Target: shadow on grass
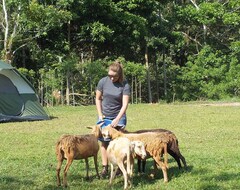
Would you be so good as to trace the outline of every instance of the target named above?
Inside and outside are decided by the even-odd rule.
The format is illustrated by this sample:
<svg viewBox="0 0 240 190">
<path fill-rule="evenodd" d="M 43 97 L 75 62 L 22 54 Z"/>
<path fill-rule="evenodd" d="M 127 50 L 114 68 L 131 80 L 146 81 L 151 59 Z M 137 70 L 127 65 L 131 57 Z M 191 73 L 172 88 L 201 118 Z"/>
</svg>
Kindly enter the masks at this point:
<svg viewBox="0 0 240 190">
<path fill-rule="evenodd" d="M 85 189 L 88 187 L 92 189 L 122 189 L 124 184 L 124 181 L 123 176 L 119 176 L 114 179 L 112 187 L 109 186 L 109 178 L 105 179 L 98 179 L 94 169 L 92 169 L 92 170 L 89 174 L 90 179 L 88 181 L 85 177 L 85 172 L 81 171 L 82 172 L 69 172 L 67 178 L 68 183 L 69 187 L 65 188 L 61 186 L 57 188 L 56 183 L 52 185 L 48 185 L 44 187 L 44 190 L 53 189 L 59 190 L 66 189 L 70 189 L 70 187 L 74 188 L 77 187 Z M 148 160 L 146 166 L 146 173 L 141 175 L 137 175 L 137 168 L 136 163 L 134 169 L 133 183 L 133 187 L 138 187 L 141 185 L 146 185 L 153 184 L 159 181 L 159 180 L 163 182 L 163 177 L 162 170 L 158 169 L 154 179 L 150 175 L 152 171 L 153 161 Z M 183 173 L 190 172 L 192 171 L 193 167 L 194 166 L 188 166 L 187 170 L 186 168 L 179 169 L 176 163 L 176 166 L 171 166 L 168 170 L 168 177 L 170 182 L 173 177 L 175 178 L 180 177 Z M 62 171 L 61 173 L 61 181 L 62 179 Z"/>
<path fill-rule="evenodd" d="M 92 187 L 96 183 L 102 182 L 103 180 L 98 178 L 96 174 L 90 172 L 89 175 L 89 179 L 86 178 L 85 173 L 72 173 L 68 172 L 67 179 L 68 186 L 67 187 L 63 187 L 62 185 L 63 181 L 63 174 L 62 172 L 60 176 L 61 182 L 61 186 L 57 186 L 57 182 L 55 177 L 54 180 L 54 184 L 51 184 L 44 187 L 43 190 L 60 190 L 64 189 L 64 190 L 77 187 L 86 186 Z"/>
<path fill-rule="evenodd" d="M 59 118 L 55 116 L 50 116 L 50 118 L 49 116 L 50 120 L 57 119 Z"/>
<path fill-rule="evenodd" d="M 163 182 L 163 174 L 161 169 L 158 169 L 156 174 L 154 178 L 150 177 L 151 171 L 152 170 L 148 169 L 145 174 L 137 175 L 136 173 L 133 180 L 133 185 L 136 186 L 137 186 L 140 182 L 142 186 L 143 185 L 152 184 L 160 180 Z M 193 166 L 188 166 L 187 168 L 183 168 L 179 169 L 178 166 L 173 166 L 175 167 L 170 167 L 167 172 L 168 176 L 168 178 L 169 182 L 170 182 L 172 178 L 176 178 L 181 176 L 182 174 L 191 172 L 193 170 Z M 150 168 L 148 162 L 146 165 L 146 168 Z M 136 169 L 135 171 L 137 171 Z M 151 163 L 150 164 L 151 166 Z"/>
<path fill-rule="evenodd" d="M 240 177 L 239 173 L 235 173 L 221 172 L 218 174 L 213 173 L 213 170 L 208 169 L 204 168 L 205 169 L 198 169 L 191 171 L 191 175 L 199 176 L 199 177 L 201 180 L 201 184 L 200 189 L 215 190 L 219 189 L 223 190 L 234 189 L 240 189 L 240 185 L 239 180 L 240 182 Z M 224 183 L 226 186 L 225 188 L 223 185 Z M 231 182 L 231 186 L 230 184 L 229 182 Z"/>
<path fill-rule="evenodd" d="M 3 176 L 1 176 L 0 179 L 0 189 L 3 190 L 15 189 L 19 189 L 19 187 L 20 187 L 24 184 L 25 186 L 29 186 L 30 187 L 34 185 L 33 181 L 29 180 L 21 180 L 15 177 Z"/>
</svg>

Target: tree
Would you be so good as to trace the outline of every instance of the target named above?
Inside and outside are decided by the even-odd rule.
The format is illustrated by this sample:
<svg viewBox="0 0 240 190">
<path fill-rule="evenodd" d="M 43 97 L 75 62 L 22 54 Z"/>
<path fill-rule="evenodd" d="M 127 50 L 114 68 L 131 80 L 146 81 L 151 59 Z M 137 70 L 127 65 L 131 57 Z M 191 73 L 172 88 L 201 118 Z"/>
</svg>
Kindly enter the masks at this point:
<svg viewBox="0 0 240 190">
<path fill-rule="evenodd" d="M 1 24 L 3 31 L 3 37 L 4 35 L 3 41 L 4 43 L 2 51 L 2 58 L 7 61 L 11 63 L 13 61 L 13 57 L 18 50 L 25 47 L 33 41 L 43 36 L 46 36 L 48 32 L 56 26 L 60 26 L 71 18 L 71 14 L 67 11 L 60 9 L 51 5 L 43 5 L 39 4 L 36 0 L 26 1 L 28 0 L 7 0 L 9 1 L 2 0 L 2 6 L 3 12 L 0 18 L 5 18 L 1 20 Z"/>
</svg>

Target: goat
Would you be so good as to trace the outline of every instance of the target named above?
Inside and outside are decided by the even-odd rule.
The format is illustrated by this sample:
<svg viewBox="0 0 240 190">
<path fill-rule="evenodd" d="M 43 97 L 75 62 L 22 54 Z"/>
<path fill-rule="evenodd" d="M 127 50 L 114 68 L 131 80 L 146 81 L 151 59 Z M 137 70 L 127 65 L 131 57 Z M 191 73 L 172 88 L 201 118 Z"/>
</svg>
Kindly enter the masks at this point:
<svg viewBox="0 0 240 190">
<path fill-rule="evenodd" d="M 146 155 L 146 151 L 144 147 L 144 143 L 140 141 L 133 141 L 131 142 L 128 138 L 122 137 L 120 137 L 110 141 L 109 145 L 107 149 L 108 160 L 110 161 L 111 168 L 111 172 L 109 184 L 112 185 L 112 183 L 117 171 L 117 167 L 119 167 L 123 174 L 124 178 L 124 189 L 128 189 L 128 184 L 130 188 L 132 184 L 133 167 L 134 163 L 134 156 L 137 155 L 141 157 L 143 159 L 145 159 Z"/>
<path fill-rule="evenodd" d="M 89 167 L 88 158 L 93 156 L 94 158 L 95 169 L 97 174 L 98 178 L 100 178 L 98 171 L 97 159 L 97 155 L 99 150 L 99 147 L 97 139 L 95 135 L 89 134 L 85 135 L 65 135 L 61 136 L 56 145 L 56 152 L 58 164 L 56 169 L 57 173 L 57 185 L 59 186 L 61 185 L 60 174 L 61 167 L 64 159 L 66 159 L 67 160 L 66 165 L 64 169 L 63 182 L 63 186 L 66 187 L 67 185 L 67 173 L 73 161 L 74 160 L 85 159 L 86 169 L 86 179 L 89 179 Z"/>
<path fill-rule="evenodd" d="M 181 160 L 185 168 L 187 167 L 186 161 L 184 157 L 181 153 L 179 149 L 178 142 L 178 140 L 175 134 L 171 131 L 164 129 L 147 129 L 145 130 L 140 130 L 133 132 L 124 131 L 124 133 L 143 133 L 150 132 L 161 133 L 165 133 L 169 136 L 169 140 L 167 146 L 167 152 L 174 158 L 178 165 L 179 169 L 183 168 L 182 167 L 180 160 Z M 145 173 L 145 170 L 146 160 L 144 160 L 138 159 L 138 172 L 141 173 L 141 172 Z M 153 164 L 155 164 L 154 167 L 156 170 L 156 163 Z"/>
<path fill-rule="evenodd" d="M 120 137 L 127 137 L 130 141 L 139 140 L 145 143 L 146 153 L 147 151 L 148 156 L 151 156 L 162 170 L 164 179 L 164 182 L 168 182 L 167 170 L 168 166 L 167 148 L 167 144 L 169 140 L 169 138 L 166 134 L 162 133 L 155 133 L 151 132 L 138 134 L 125 134 L 119 131 L 118 131 L 112 127 L 110 125 L 105 127 L 101 131 L 99 125 L 98 125 L 93 128 L 93 132 L 98 135 L 100 134 L 100 130 L 103 138 L 110 138 L 114 139 Z M 164 155 L 164 162 L 160 160 L 163 153 Z"/>
</svg>

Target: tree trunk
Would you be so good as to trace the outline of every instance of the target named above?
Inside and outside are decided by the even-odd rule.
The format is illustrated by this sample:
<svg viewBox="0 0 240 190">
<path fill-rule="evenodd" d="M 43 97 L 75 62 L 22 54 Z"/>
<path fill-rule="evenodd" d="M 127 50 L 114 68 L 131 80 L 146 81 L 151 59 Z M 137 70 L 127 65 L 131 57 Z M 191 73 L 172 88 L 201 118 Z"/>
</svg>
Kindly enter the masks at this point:
<svg viewBox="0 0 240 190">
<path fill-rule="evenodd" d="M 134 79 L 135 77 L 135 100 L 136 98 L 135 102 L 137 105 L 138 101 L 138 95 L 137 82 L 137 77 L 135 75 Z"/>
<path fill-rule="evenodd" d="M 69 69 L 67 70 L 66 79 L 66 101 L 67 105 L 70 105 L 70 98 L 69 96 L 70 92 L 69 94 L 70 90 L 70 86 L 69 75 Z"/>
<path fill-rule="evenodd" d="M 133 100 L 134 96 L 133 95 L 134 91 L 133 93 L 133 89 L 132 87 L 131 94 L 131 102 L 133 105 L 134 99 Z M 133 88 L 134 82 L 133 77 L 132 75 L 132 80 L 131 85 Z"/>
<path fill-rule="evenodd" d="M 151 89 L 150 78 L 149 69 L 148 54 L 148 48 L 146 44 L 145 53 L 145 61 L 147 72 L 147 78 L 148 92 L 148 97 L 149 103 L 152 103 L 152 96 Z"/>
<path fill-rule="evenodd" d="M 4 31 L 4 40 L 3 55 L 2 55 L 4 60 L 9 63 L 11 64 L 13 57 L 12 44 L 13 40 L 15 37 L 17 32 L 19 21 L 20 15 L 21 5 L 18 5 L 18 11 L 16 15 L 17 16 L 13 18 L 13 24 L 10 24 L 9 16 L 8 14 L 6 5 L 5 0 L 2 0 L 2 5 L 4 20 L 4 22 L 2 23 Z M 11 35 L 9 34 L 10 28 L 12 25 L 11 31 L 12 29 L 12 31 Z"/>
<path fill-rule="evenodd" d="M 157 60 L 158 56 L 158 53 L 156 53 L 155 60 L 155 74 L 156 88 L 157 99 L 158 103 L 160 99 L 159 90 L 159 77 L 157 76 L 159 76 L 158 72 L 159 68 L 158 70 L 158 64 Z"/>
<path fill-rule="evenodd" d="M 167 98 L 167 80 L 166 69 L 165 54 L 165 50 L 163 50 L 163 65 L 164 79 L 164 93 L 165 101 Z"/>
<path fill-rule="evenodd" d="M 142 91 L 141 87 L 141 83 L 140 81 L 139 88 L 139 102 L 142 103 L 142 100 L 141 89 Z"/>
</svg>

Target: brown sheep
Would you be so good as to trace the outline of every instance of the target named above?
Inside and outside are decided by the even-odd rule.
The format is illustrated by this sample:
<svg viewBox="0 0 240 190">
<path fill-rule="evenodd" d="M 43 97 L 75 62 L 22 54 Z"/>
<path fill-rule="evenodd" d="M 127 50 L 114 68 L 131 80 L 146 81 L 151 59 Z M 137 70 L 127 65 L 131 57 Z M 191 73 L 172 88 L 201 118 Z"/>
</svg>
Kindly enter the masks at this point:
<svg viewBox="0 0 240 190">
<path fill-rule="evenodd" d="M 149 156 L 153 158 L 158 165 L 162 170 L 164 179 L 164 182 L 168 182 L 167 170 L 168 166 L 167 151 L 167 144 L 169 140 L 169 136 L 163 133 L 156 133 L 150 132 L 138 134 L 125 134 L 119 131 L 118 131 L 109 125 L 109 126 L 104 127 L 101 132 L 103 138 L 110 138 L 114 139 L 120 137 L 126 137 L 130 140 L 132 141 L 137 140 L 142 141 L 145 145 L 146 151 L 148 155 Z M 100 130 L 99 126 L 95 126 L 95 129 L 92 130 L 97 133 L 98 135 Z M 164 153 L 164 162 L 160 159 Z"/>
<path fill-rule="evenodd" d="M 98 171 L 97 158 L 99 147 L 97 139 L 95 136 L 91 134 L 86 134 L 88 135 L 65 135 L 61 136 L 56 145 L 56 150 L 57 160 L 58 162 L 56 172 L 57 170 L 57 185 L 59 186 L 61 185 L 60 174 L 61 167 L 64 159 L 66 159 L 67 160 L 66 165 L 64 169 L 63 182 L 63 186 L 66 187 L 67 185 L 67 173 L 69 168 L 73 161 L 74 160 L 85 159 L 86 167 L 86 178 L 89 179 L 89 167 L 88 158 L 93 156 L 94 158 L 95 169 L 97 174 L 98 178 L 100 178 Z"/>
<path fill-rule="evenodd" d="M 175 134 L 171 131 L 164 129 L 148 129 L 144 130 L 139 130 L 134 132 L 130 132 L 126 131 L 123 133 L 141 133 L 152 132 L 161 133 L 165 133 L 169 136 L 169 140 L 167 146 L 167 151 L 176 161 L 178 165 L 179 169 L 183 167 L 182 166 L 180 160 L 181 160 L 185 168 L 187 167 L 187 165 L 185 159 L 181 153 L 179 149 L 178 142 L 178 140 Z M 145 160 L 138 159 L 138 171 L 139 173 L 143 172 L 143 173 L 145 172 L 145 168 L 146 162 Z M 154 167 L 156 168 L 155 164 Z"/>
</svg>

